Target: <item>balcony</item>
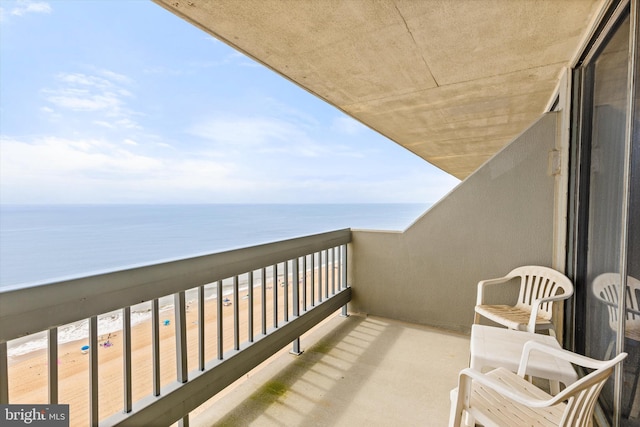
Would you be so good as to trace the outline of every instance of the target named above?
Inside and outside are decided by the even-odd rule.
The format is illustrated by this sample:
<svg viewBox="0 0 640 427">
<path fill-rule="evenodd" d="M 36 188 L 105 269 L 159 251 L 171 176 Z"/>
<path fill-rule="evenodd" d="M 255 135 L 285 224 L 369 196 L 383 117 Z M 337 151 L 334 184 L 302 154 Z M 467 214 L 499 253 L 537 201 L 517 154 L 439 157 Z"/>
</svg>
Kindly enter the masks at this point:
<svg viewBox="0 0 640 427">
<path fill-rule="evenodd" d="M 299 357 L 290 356 L 286 349 L 213 404 L 211 409 L 195 416 L 192 425 L 199 426 L 232 425 L 287 426 L 317 425 L 348 426 L 364 424 L 374 426 L 402 425 L 407 426 L 430 425 L 439 426 L 448 424 L 449 392 L 456 384 L 458 371 L 468 365 L 469 340 L 467 336 L 385 318 L 356 315 L 348 317 L 334 316 L 302 338 L 303 355 Z"/>
<path fill-rule="evenodd" d="M 0 376 L 0 402 L 5 403 L 42 404 L 69 403 L 72 425 L 167 425 L 173 423 L 207 425 L 231 423 L 245 425 L 255 420 L 261 425 L 302 425 L 312 421 L 321 425 L 351 424 L 355 421 L 387 424 L 400 421 L 407 426 L 429 418 L 444 423 L 448 415 L 448 391 L 455 386 L 457 373 L 468 362 L 468 341 L 467 337 L 384 318 L 359 315 L 346 316 L 346 304 L 351 298 L 351 289 L 347 284 L 348 245 L 351 240 L 350 229 L 195 258 L 4 292 L 0 301 L 0 358 L 3 372 Z M 47 335 L 47 354 L 21 361 L 8 356 L 14 339 L 37 332 Z M 88 337 L 69 343 L 59 342 L 58 337 L 67 333 L 69 322 L 77 329 L 87 328 Z M 103 320 L 118 319 L 122 328 L 108 333 L 103 330 Z M 131 315 L 149 312 L 151 321 L 135 324 Z M 168 294 L 173 304 L 161 309 Z"/>
<path fill-rule="evenodd" d="M 547 175 L 547 159 L 557 131 L 557 113 L 545 115 L 513 143 L 423 215 L 404 232 L 352 231 L 347 229 L 238 250 L 0 293 L 0 403 L 60 403 L 78 399 L 72 407 L 79 421 L 73 425 L 164 425 L 191 421 L 185 418 L 199 407 L 240 378 L 253 377 L 252 370 L 282 349 L 307 352 L 293 361 L 296 366 L 323 351 L 299 339 L 313 327 L 349 306 L 352 312 L 374 314 L 377 321 L 400 328 L 388 334 L 392 342 L 374 339 L 363 356 L 348 355 L 359 362 L 347 369 L 344 376 L 355 380 L 326 385 L 328 394 L 343 406 L 333 407 L 327 416 L 346 417 L 372 413 L 361 402 L 371 403 L 374 409 L 410 402 L 411 410 L 388 409 L 389 416 L 407 413 L 436 420 L 448 411 L 448 392 L 455 383 L 457 371 L 467 363 L 468 344 L 436 346 L 430 342 L 446 335 L 428 333 L 417 339 L 418 324 L 464 333 L 471 327 L 478 279 L 500 276 L 519 264 L 553 265 L 553 202 L 554 178 Z M 16 374 L 7 375 L 9 341 L 39 332 L 50 343 L 39 364 L 25 367 L 24 373 L 38 377 L 38 392 L 15 401 Z M 318 414 L 328 400 L 316 400 L 310 392 L 284 393 L 277 401 L 299 398 L 305 401 L 286 404 L 303 413 Z M 108 337 L 99 328 L 100 317 L 114 314 L 124 321 L 115 347 L 103 348 Z M 57 344 L 69 324 L 83 323 L 88 339 L 70 344 Z M 68 385 L 65 371 L 68 360 L 80 360 L 85 364 L 77 387 Z M 335 340 L 332 363 L 347 355 L 341 348 L 350 344 L 350 330 L 345 325 L 344 338 Z M 353 337 L 360 328 L 374 329 L 372 316 L 360 321 L 354 315 L 343 324 L 353 325 Z M 400 381 L 394 390 L 417 390 L 403 395 L 385 392 L 375 382 L 393 386 L 385 373 Z M 113 354 L 113 376 L 106 377 L 98 362 L 106 354 Z M 153 318 L 143 330 L 128 320 L 145 311 Z M 306 370 L 310 376 L 321 366 L 331 368 L 329 361 Z M 450 358 L 457 360 L 450 372 L 443 368 Z M 368 355 L 379 356 L 378 368 L 367 359 Z M 141 335 L 152 344 L 138 349 Z M 506 299 L 517 296 L 517 287 L 513 293 L 495 296 Z M 421 354 L 425 348 L 433 348 L 435 356 Z M 82 345 L 88 345 L 87 354 L 79 353 Z M 436 378 L 442 378 L 443 386 L 438 390 Z M 294 384 L 278 390 L 297 390 Z M 440 410 L 439 417 L 424 411 Z M 418 371 L 435 367 L 436 373 Z M 326 337 L 340 336 L 329 330 Z"/>
</svg>

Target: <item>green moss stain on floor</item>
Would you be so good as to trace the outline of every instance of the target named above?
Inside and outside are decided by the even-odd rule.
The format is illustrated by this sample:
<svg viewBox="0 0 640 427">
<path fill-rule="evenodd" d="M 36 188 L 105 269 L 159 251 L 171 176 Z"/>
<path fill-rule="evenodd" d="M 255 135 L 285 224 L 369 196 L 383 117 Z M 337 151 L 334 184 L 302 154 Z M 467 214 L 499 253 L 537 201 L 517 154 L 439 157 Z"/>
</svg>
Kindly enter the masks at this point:
<svg viewBox="0 0 640 427">
<path fill-rule="evenodd" d="M 285 395 L 288 389 L 287 384 L 276 380 L 271 380 L 258 389 L 256 392 L 251 395 L 250 399 L 256 402 L 265 404 L 269 404 L 273 403 L 278 400 L 278 398 Z"/>
</svg>

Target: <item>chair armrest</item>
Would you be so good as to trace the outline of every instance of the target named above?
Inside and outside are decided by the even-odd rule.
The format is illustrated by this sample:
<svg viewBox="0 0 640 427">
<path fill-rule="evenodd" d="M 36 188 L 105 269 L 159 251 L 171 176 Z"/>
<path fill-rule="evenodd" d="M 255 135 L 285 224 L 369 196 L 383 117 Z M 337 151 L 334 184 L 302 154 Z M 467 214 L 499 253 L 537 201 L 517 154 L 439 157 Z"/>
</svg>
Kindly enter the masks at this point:
<svg viewBox="0 0 640 427">
<path fill-rule="evenodd" d="M 551 405 L 566 400 L 575 393 L 578 388 L 583 386 L 580 384 L 588 381 L 596 375 L 601 375 L 603 369 L 609 369 L 620 363 L 627 357 L 627 353 L 623 352 L 612 359 L 608 360 L 598 360 L 583 356 L 564 349 L 552 347 L 536 341 L 527 341 L 524 346 L 517 375 L 523 377 L 526 373 L 526 367 L 531 351 L 535 350 L 543 352 L 555 357 L 586 368 L 594 369 L 595 370 L 567 387 L 547 402 Z"/>
<path fill-rule="evenodd" d="M 484 301 L 484 287 L 497 284 L 505 283 L 509 281 L 514 278 L 511 276 L 505 276 L 505 277 L 483 280 L 479 282 L 478 281 L 477 300 L 476 305 L 482 305 Z"/>
<path fill-rule="evenodd" d="M 614 364 L 626 357 L 626 353 L 621 353 L 612 359 L 603 361 L 591 358 L 560 348 L 550 346 L 538 341 L 530 340 L 524 344 L 520 362 L 517 374 L 523 377 L 526 373 L 526 369 L 531 351 L 539 351 L 550 355 L 557 358 L 562 359 L 571 363 L 577 365 L 591 369 L 599 369 L 608 365 Z"/>
<path fill-rule="evenodd" d="M 570 298 L 573 294 L 573 292 L 569 293 L 565 293 L 558 295 L 537 299 L 533 301 L 532 305 L 532 309 L 527 327 L 527 332 L 535 332 L 536 321 L 537 317 L 537 313 L 540 306 L 544 303 L 559 301 L 564 300 Z"/>
<path fill-rule="evenodd" d="M 459 378 L 458 393 L 462 393 L 465 390 L 471 390 L 471 383 L 475 382 L 487 388 L 491 389 L 513 401 L 529 407 L 548 407 L 558 402 L 556 398 L 551 396 L 547 399 L 543 400 L 535 398 L 516 389 L 509 387 L 502 382 L 471 368 L 467 368 L 460 371 Z M 504 368 L 496 368 L 508 374 L 515 375 Z M 459 400 L 465 400 L 465 397 L 459 397 Z"/>
</svg>

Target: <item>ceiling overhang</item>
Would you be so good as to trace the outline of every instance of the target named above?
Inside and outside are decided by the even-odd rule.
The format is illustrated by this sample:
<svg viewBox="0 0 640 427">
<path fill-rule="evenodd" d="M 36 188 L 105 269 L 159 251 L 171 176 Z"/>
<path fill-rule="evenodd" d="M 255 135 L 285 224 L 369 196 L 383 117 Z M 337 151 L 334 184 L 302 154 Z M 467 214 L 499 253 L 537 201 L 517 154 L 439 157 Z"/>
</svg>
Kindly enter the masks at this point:
<svg viewBox="0 0 640 427">
<path fill-rule="evenodd" d="M 167 9 L 256 60 L 441 169 L 461 179 L 465 178 L 525 129 L 542 114 L 553 93 L 563 69 L 569 65 L 604 0 L 477 0 L 464 2 L 448 0 L 390 0 L 384 1 L 340 0 L 153 0 Z"/>
</svg>

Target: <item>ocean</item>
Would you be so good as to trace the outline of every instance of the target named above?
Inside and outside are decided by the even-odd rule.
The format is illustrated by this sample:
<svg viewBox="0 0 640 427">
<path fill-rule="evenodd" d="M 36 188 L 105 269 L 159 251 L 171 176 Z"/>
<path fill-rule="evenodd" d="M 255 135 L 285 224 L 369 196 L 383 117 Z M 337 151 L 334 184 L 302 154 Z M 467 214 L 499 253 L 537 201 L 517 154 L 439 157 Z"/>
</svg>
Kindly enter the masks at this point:
<svg viewBox="0 0 640 427">
<path fill-rule="evenodd" d="M 288 205 L 236 204 L 206 205 L 80 205 L 32 206 L 0 205 L 0 290 L 34 285 L 166 261 L 213 253 L 345 228 L 403 231 L 428 208 L 429 204 L 310 204 Z M 11 358 L 46 348 L 47 342 L 46 334 L 40 333 L 9 342 L 9 354 Z M 82 340 L 88 336 L 88 321 L 84 320 L 60 327 L 58 331 L 60 343 Z M 100 334 L 107 334 L 122 329 L 121 313 L 117 311 L 100 316 L 98 328 Z M 132 324 L 144 321 L 150 317 L 148 302 L 132 308 Z M 172 299 L 168 298 L 161 306 L 164 311 L 172 308 Z"/>
<path fill-rule="evenodd" d="M 66 205 L 44 206 L 0 205 L 0 289 L 10 287 L 50 282 L 64 278 L 75 277 L 234 249 L 345 228 L 387 230 L 404 230 L 428 208 L 429 204 L 302 204 L 296 205 L 272 204 L 212 204 L 208 205 Z"/>
</svg>

